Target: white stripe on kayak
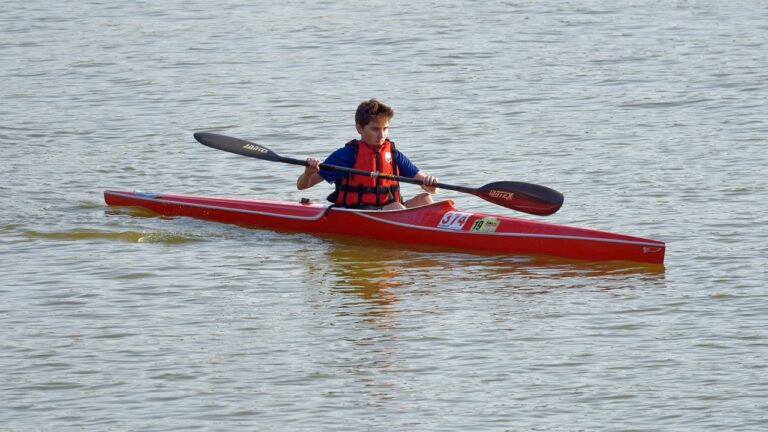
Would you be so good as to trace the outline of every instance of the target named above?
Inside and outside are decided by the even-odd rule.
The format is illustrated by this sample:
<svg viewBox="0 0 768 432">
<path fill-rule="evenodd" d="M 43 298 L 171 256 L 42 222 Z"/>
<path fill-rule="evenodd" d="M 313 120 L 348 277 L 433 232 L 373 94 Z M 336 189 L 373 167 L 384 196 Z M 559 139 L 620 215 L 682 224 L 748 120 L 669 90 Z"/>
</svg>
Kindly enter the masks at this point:
<svg viewBox="0 0 768 432">
<path fill-rule="evenodd" d="M 128 194 L 116 192 L 107 192 L 110 194 L 123 197 L 159 203 L 170 204 L 180 204 L 186 206 L 208 209 L 220 210 L 259 215 L 270 216 L 293 219 L 312 221 L 320 219 L 324 214 L 328 206 L 318 209 L 318 215 L 309 217 L 288 215 L 281 213 L 274 213 L 262 211 L 249 210 L 237 208 L 210 205 L 194 203 L 184 201 L 167 199 L 161 199 L 132 194 Z"/>
<path fill-rule="evenodd" d="M 666 244 L 662 243 L 637 241 L 595 237 L 573 236 L 550 234 L 511 233 L 487 232 L 479 232 L 455 230 L 433 227 L 422 226 L 409 224 L 382 219 L 370 214 L 365 214 L 361 212 L 354 212 L 361 216 L 381 222 L 403 227 L 414 228 L 445 233 L 466 234 L 488 236 L 515 237 L 547 238 L 558 239 L 581 240 L 600 242 L 616 243 L 637 245 L 659 247 L 664 248 Z"/>
</svg>

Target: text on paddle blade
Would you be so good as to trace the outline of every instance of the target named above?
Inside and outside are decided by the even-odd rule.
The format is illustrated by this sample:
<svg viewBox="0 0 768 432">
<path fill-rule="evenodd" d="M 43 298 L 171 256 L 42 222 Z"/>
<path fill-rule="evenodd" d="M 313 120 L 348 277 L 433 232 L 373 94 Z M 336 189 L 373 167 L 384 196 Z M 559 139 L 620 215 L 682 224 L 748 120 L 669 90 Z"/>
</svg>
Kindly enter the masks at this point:
<svg viewBox="0 0 768 432">
<path fill-rule="evenodd" d="M 507 200 L 510 200 L 514 198 L 515 194 L 511 192 L 507 191 L 497 190 L 490 190 L 488 194 L 491 198 L 495 198 Z"/>
<path fill-rule="evenodd" d="M 267 149 L 266 149 L 262 147 L 256 146 L 252 144 L 245 144 L 247 145 L 243 146 L 243 149 L 255 151 L 261 153 L 267 153 Z"/>
</svg>

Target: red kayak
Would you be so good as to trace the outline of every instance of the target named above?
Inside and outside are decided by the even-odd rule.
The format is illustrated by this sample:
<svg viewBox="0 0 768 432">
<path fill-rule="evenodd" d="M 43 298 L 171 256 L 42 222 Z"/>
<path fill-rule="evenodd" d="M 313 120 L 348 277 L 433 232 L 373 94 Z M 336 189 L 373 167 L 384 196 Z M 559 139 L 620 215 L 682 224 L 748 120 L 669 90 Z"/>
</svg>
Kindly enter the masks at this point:
<svg viewBox="0 0 768 432">
<path fill-rule="evenodd" d="M 418 244 L 489 253 L 524 255 L 543 255 L 597 261 L 617 260 L 656 264 L 663 264 L 666 243 L 653 240 L 608 232 L 503 216 L 461 211 L 454 208 L 450 200 L 412 209 L 387 211 L 346 209 L 316 204 L 171 194 L 161 194 L 108 190 L 104 192 L 106 203 L 111 206 L 131 206 L 142 207 L 164 216 L 184 216 L 220 222 L 263 228 L 320 234 L 333 234 L 371 238 L 408 244 Z"/>
</svg>

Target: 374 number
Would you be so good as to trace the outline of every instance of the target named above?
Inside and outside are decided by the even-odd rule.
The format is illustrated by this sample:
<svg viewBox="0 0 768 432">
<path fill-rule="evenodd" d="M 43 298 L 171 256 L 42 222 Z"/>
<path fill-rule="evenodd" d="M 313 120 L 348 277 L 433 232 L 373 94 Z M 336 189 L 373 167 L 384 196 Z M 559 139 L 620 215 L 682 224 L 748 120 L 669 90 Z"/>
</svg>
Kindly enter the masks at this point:
<svg viewBox="0 0 768 432">
<path fill-rule="evenodd" d="M 465 225 L 472 215 L 471 213 L 457 212 L 446 212 L 438 225 L 439 228 L 442 228 L 456 230 L 462 230 Z"/>
</svg>

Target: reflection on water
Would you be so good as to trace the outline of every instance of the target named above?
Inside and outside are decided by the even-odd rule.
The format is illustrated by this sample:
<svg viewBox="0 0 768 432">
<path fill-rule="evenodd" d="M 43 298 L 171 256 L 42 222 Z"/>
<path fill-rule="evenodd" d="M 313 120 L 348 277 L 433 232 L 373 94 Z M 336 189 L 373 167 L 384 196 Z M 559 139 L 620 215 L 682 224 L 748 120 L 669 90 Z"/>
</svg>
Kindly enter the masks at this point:
<svg viewBox="0 0 768 432">
<path fill-rule="evenodd" d="M 122 216 L 129 215 L 135 217 L 143 217 L 148 218 L 163 217 L 161 215 L 146 208 L 137 206 L 125 207 L 116 206 L 112 207 L 106 207 L 102 204 L 101 207 L 105 207 L 105 215 L 110 216 Z"/>
<path fill-rule="evenodd" d="M 343 376 L 352 376 L 362 385 L 355 402 L 370 407 L 385 407 L 408 398 L 413 383 L 403 377 L 405 371 L 428 381 L 435 366 L 426 359 L 441 352 L 447 362 L 466 358 L 471 364 L 477 356 L 473 346 L 486 340 L 496 344 L 514 343 L 506 340 L 529 338 L 520 328 L 551 315 L 548 306 L 536 307 L 531 304 L 562 304 L 563 296 L 572 297 L 590 296 L 589 291 L 628 290 L 640 288 L 664 288 L 666 284 L 663 267 L 638 266 L 625 263 L 595 263 L 568 261 L 538 257 L 488 256 L 430 250 L 403 250 L 400 245 L 357 239 L 322 239 L 306 236 L 312 244 L 311 252 L 299 255 L 306 269 L 319 283 L 320 289 L 312 294 L 312 305 L 322 312 L 321 316 L 334 318 L 320 323 L 323 329 L 339 336 L 346 352 L 329 349 L 324 367 L 343 370 Z M 428 322 L 446 331 L 421 332 Z M 464 327 L 478 327 L 477 332 L 462 332 Z M 537 325 L 552 326 L 548 321 Z"/>
<path fill-rule="evenodd" d="M 354 295 L 356 300 L 363 300 L 368 306 L 363 313 L 372 319 L 390 316 L 397 313 L 398 292 L 405 290 L 427 295 L 446 286 L 485 291 L 513 291 L 517 293 L 545 293 L 561 289 L 613 290 L 637 288 L 641 286 L 665 287 L 665 267 L 626 262 L 589 262 L 548 257 L 483 255 L 440 251 L 433 248 L 409 245 L 403 250 L 403 245 L 363 239 L 334 238 L 326 243 L 325 253 L 315 256 L 327 270 L 328 286 L 333 286 L 333 292 Z M 359 306 L 359 301 L 353 301 L 354 306 Z"/>
<path fill-rule="evenodd" d="M 398 312 L 395 304 L 398 300 L 397 290 L 403 287 L 405 282 L 401 276 L 408 270 L 403 267 L 402 251 L 394 250 L 379 250 L 365 246 L 333 242 L 329 243 L 323 261 L 329 271 L 329 277 L 333 279 L 332 292 L 351 296 L 348 305 L 355 309 L 362 308 L 361 314 L 364 320 L 384 328 L 396 326 L 394 318 Z M 340 313 L 349 313 L 349 309 Z"/>
<path fill-rule="evenodd" d="M 104 240 L 134 243 L 155 243 L 176 244 L 200 241 L 204 240 L 187 234 L 181 234 L 166 232 L 149 232 L 127 231 L 112 232 L 95 230 L 70 230 L 62 232 L 45 232 L 29 230 L 23 233 L 23 237 L 67 241 L 85 241 Z"/>
</svg>

